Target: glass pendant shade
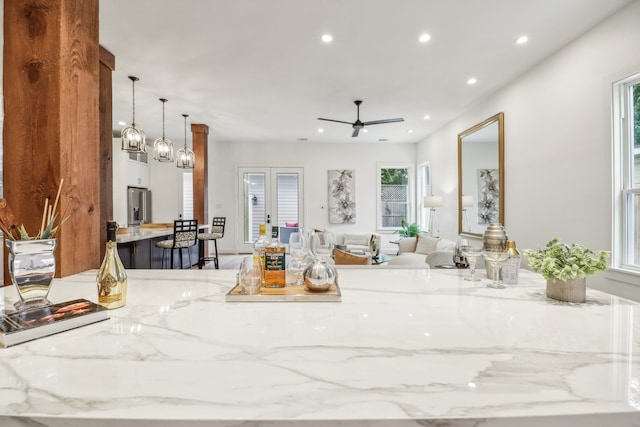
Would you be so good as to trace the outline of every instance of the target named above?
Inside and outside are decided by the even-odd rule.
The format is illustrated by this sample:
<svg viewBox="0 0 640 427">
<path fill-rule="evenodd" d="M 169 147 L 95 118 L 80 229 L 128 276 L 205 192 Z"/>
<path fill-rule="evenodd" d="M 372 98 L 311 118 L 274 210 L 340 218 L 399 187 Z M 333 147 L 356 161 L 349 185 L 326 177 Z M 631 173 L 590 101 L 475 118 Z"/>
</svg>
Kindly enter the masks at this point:
<svg viewBox="0 0 640 427">
<path fill-rule="evenodd" d="M 165 123 L 164 106 L 168 99 L 160 98 L 163 106 L 163 130 L 162 137 L 158 138 L 154 141 L 154 145 L 153 156 L 154 160 L 161 162 L 173 162 L 174 151 L 172 142 L 165 137 Z"/>
<path fill-rule="evenodd" d="M 132 82 L 133 90 L 133 117 L 131 125 L 122 129 L 121 136 L 121 147 L 123 151 L 138 153 L 146 153 L 146 137 L 144 131 L 135 124 L 135 82 L 139 80 L 137 77 L 129 76 L 129 78 Z"/>
<path fill-rule="evenodd" d="M 178 150 L 176 157 L 176 167 L 184 169 L 193 169 L 195 165 L 195 155 L 193 151 L 187 147 L 187 134 L 186 119 L 189 115 L 183 114 L 184 119 L 185 123 L 185 138 L 184 147 Z"/>
</svg>

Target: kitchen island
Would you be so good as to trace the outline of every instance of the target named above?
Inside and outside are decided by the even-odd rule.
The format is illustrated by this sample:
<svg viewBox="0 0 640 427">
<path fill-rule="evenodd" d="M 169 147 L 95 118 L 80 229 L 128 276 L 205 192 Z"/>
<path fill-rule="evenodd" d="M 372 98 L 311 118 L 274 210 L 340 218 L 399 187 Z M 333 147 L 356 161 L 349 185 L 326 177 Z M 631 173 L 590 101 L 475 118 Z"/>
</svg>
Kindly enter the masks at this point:
<svg viewBox="0 0 640 427">
<path fill-rule="evenodd" d="M 640 312 L 637 303 L 595 291 L 588 291 L 586 304 L 569 304 L 547 299 L 540 275 L 523 271 L 518 285 L 502 289 L 486 288 L 488 281 L 474 282 L 463 281 L 466 270 L 409 270 L 377 268 L 338 270 L 342 302 L 225 303 L 225 294 L 235 285 L 235 270 L 129 270 L 128 305 L 112 312 L 109 320 L 0 350 L 0 425 L 4 427 L 31 426 L 71 427 L 102 426 L 306 426 L 392 427 L 409 426 L 640 426 Z M 83 297 L 95 300 L 95 270 L 55 281 L 50 299 L 54 301 Z M 7 307 L 16 300 L 13 288 L 5 286 L 3 299 Z"/>
<path fill-rule="evenodd" d="M 163 268 L 162 261 L 163 250 L 154 246 L 157 242 L 172 238 L 173 232 L 173 224 L 146 224 L 141 226 L 131 227 L 124 229 L 119 229 L 117 234 L 118 252 L 123 264 L 126 269 L 158 269 Z M 191 265 L 189 265 L 189 257 L 185 251 L 182 267 L 180 266 L 177 251 L 174 255 L 174 263 L 173 268 L 189 268 L 193 265 L 198 264 L 199 259 L 205 249 L 203 243 L 199 242 L 196 246 L 189 248 L 189 252 L 191 255 Z M 209 225 L 205 224 L 197 226 L 203 232 L 209 229 Z M 169 262 L 166 258 L 164 268 L 169 268 Z M 171 256 L 167 251 L 167 258 Z"/>
</svg>

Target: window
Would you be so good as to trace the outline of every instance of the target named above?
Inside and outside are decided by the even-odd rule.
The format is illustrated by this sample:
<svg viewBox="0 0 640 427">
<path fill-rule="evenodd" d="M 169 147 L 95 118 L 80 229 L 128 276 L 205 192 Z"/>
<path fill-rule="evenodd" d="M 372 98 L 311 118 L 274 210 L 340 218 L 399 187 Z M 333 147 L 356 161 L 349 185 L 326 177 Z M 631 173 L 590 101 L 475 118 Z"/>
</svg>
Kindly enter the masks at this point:
<svg viewBox="0 0 640 427">
<path fill-rule="evenodd" d="M 413 187 L 413 165 L 405 164 L 396 164 L 392 165 L 378 165 L 378 229 L 400 229 L 402 221 L 413 222 L 412 202 L 412 198 L 414 194 Z"/>
<path fill-rule="evenodd" d="M 181 197 L 181 214 L 183 219 L 194 219 L 194 208 L 193 185 L 193 173 L 185 173 L 187 172 L 181 174 L 182 182 L 180 195 Z"/>
<path fill-rule="evenodd" d="M 430 209 L 421 209 L 424 197 L 432 195 L 432 191 L 430 169 L 430 163 L 425 163 L 418 166 L 418 196 L 416 205 L 419 212 L 420 212 L 419 219 L 420 228 L 425 230 L 428 229 Z"/>
<path fill-rule="evenodd" d="M 614 250 L 612 262 L 612 266 L 634 271 L 640 272 L 640 73 L 614 84 L 613 105 L 614 120 L 613 127 L 614 149 L 614 181 L 616 198 L 615 203 L 614 228 Z"/>
</svg>

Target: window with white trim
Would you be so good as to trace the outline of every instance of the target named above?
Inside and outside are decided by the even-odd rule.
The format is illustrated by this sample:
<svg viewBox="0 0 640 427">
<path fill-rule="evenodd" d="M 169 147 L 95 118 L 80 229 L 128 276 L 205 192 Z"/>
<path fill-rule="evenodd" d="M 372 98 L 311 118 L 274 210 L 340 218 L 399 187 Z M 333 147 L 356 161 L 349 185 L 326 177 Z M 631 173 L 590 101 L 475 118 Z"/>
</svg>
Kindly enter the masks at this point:
<svg viewBox="0 0 640 427">
<path fill-rule="evenodd" d="M 395 230 L 400 228 L 403 220 L 409 223 L 413 222 L 413 198 L 415 194 L 414 185 L 415 180 L 414 175 L 414 164 L 403 163 L 399 164 L 379 164 L 377 176 L 378 220 L 378 230 Z"/>
<path fill-rule="evenodd" d="M 612 266 L 633 271 L 640 272 L 640 72 L 614 84 L 613 103 L 614 175 L 615 196 L 614 211 L 614 249 Z"/>
<path fill-rule="evenodd" d="M 430 209 L 422 209 L 424 197 L 432 195 L 432 190 L 430 168 L 430 163 L 424 163 L 418 166 L 418 197 L 416 203 L 417 208 L 420 213 L 418 216 L 420 228 L 424 230 L 428 230 Z"/>
</svg>

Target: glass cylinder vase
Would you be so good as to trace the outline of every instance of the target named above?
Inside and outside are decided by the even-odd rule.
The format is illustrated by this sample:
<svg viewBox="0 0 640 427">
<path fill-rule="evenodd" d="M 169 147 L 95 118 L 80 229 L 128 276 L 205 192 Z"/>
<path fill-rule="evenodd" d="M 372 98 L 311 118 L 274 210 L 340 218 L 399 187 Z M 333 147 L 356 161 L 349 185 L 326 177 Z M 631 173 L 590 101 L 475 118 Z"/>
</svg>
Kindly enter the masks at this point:
<svg viewBox="0 0 640 427">
<path fill-rule="evenodd" d="M 5 243 L 8 250 L 8 270 L 12 283 L 18 291 L 19 299 L 15 304 L 16 309 L 20 310 L 48 305 L 50 303 L 47 299 L 55 272 L 56 266 L 55 250 L 57 243 L 57 239 L 43 239 L 41 240 L 7 240 Z"/>
</svg>

